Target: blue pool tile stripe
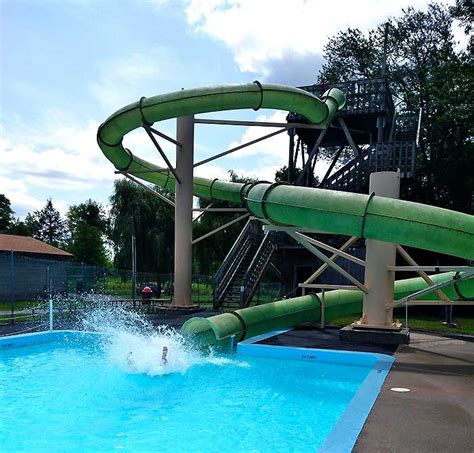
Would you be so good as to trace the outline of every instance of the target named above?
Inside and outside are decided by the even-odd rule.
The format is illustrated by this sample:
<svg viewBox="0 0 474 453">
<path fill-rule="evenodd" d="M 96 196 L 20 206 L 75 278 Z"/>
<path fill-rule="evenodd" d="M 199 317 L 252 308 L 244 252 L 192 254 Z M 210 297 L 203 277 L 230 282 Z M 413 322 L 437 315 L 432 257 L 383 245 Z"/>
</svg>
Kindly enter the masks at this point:
<svg viewBox="0 0 474 453">
<path fill-rule="evenodd" d="M 379 361 L 366 378 L 340 418 L 318 451 L 322 453 L 336 453 L 351 452 L 377 397 L 394 360 L 387 355 L 387 359 Z"/>
</svg>

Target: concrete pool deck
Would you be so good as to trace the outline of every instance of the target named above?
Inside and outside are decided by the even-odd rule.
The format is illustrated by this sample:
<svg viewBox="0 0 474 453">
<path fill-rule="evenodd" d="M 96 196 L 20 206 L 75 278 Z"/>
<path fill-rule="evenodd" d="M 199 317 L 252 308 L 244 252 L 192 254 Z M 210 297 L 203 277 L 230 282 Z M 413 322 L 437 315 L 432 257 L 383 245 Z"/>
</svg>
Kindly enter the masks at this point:
<svg viewBox="0 0 474 453">
<path fill-rule="evenodd" d="M 353 451 L 358 453 L 375 452 L 434 452 L 449 451 L 459 453 L 474 452 L 474 342 L 430 334 L 411 332 L 411 344 L 399 346 L 396 350 L 387 349 L 385 353 L 394 355 L 395 361 L 386 379 L 379 395 L 362 429 Z M 267 344 L 329 349 L 345 349 L 384 353 L 380 346 L 345 344 L 339 341 L 335 331 L 329 329 L 325 332 L 314 330 L 294 330 L 263 341 Z M 401 387 L 411 389 L 406 393 L 399 393 L 389 390 L 395 387 Z"/>
</svg>

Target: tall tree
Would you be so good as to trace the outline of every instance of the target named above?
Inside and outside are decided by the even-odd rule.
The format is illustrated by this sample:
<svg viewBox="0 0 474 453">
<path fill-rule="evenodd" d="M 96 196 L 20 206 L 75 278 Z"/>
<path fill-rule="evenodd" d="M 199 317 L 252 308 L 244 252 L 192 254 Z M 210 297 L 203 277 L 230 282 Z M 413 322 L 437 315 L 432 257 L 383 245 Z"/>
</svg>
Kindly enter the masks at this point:
<svg viewBox="0 0 474 453">
<path fill-rule="evenodd" d="M 107 219 L 105 211 L 102 205 L 90 199 L 85 202 L 70 207 L 67 213 L 67 220 L 70 238 L 68 245 L 68 250 L 73 254 L 76 261 L 104 267 L 107 263 L 105 244 L 105 235 L 107 231 Z"/>
<path fill-rule="evenodd" d="M 108 219 L 104 207 L 99 203 L 89 198 L 86 202 L 70 206 L 66 216 L 69 230 L 71 231 L 75 229 L 79 223 L 84 223 L 92 227 L 96 227 L 101 233 L 106 234 L 108 226 Z"/>
<path fill-rule="evenodd" d="M 114 192 L 111 197 L 111 221 L 110 236 L 115 251 L 114 262 L 117 267 L 127 269 L 131 268 L 131 240 L 133 227 L 135 229 L 137 256 L 137 270 L 144 272 L 170 272 L 173 267 L 174 223 L 174 211 L 172 207 L 145 189 L 126 180 L 119 180 L 114 183 Z M 169 193 L 158 187 L 154 189 L 169 197 Z"/>
<path fill-rule="evenodd" d="M 11 207 L 11 202 L 4 194 L 0 194 L 0 233 L 8 232 L 9 227 L 11 226 L 14 218 L 13 217 L 14 212 Z"/>
<path fill-rule="evenodd" d="M 46 201 L 46 205 L 41 210 L 32 212 L 32 214 L 27 216 L 26 221 L 32 228 L 34 237 L 56 247 L 63 246 L 66 240 L 66 228 L 65 223 L 61 217 L 60 213 L 54 207 L 51 198 Z"/>
<path fill-rule="evenodd" d="M 415 189 L 413 195 L 417 201 L 467 211 L 473 210 L 470 202 L 473 192 L 472 177 L 459 178 L 459 173 L 464 176 L 466 169 L 474 168 L 474 156 L 472 152 L 472 81 L 473 77 L 472 60 L 466 51 L 456 53 L 452 31 L 453 20 L 447 7 L 438 3 L 430 3 L 426 11 L 418 11 L 411 7 L 404 10 L 402 16 L 389 20 L 387 47 L 387 76 L 392 92 L 397 99 L 399 113 L 422 114 Z M 364 34 L 358 30 L 348 29 L 331 38 L 326 46 L 324 55 L 327 62 L 318 75 L 318 82 L 333 83 L 356 79 L 362 77 L 376 77 L 381 75 L 385 23 Z"/>
</svg>

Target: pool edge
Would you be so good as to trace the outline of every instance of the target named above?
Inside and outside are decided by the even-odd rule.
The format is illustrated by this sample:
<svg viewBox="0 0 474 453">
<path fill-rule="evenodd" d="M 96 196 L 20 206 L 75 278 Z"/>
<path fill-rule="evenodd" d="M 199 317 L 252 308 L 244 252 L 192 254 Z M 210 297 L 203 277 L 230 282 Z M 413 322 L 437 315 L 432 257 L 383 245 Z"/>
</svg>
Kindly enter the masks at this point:
<svg viewBox="0 0 474 453">
<path fill-rule="evenodd" d="M 378 353 L 338 350 L 328 350 L 313 348 L 306 348 L 257 344 L 258 342 L 289 330 L 272 332 L 243 341 L 237 345 L 237 354 L 244 356 L 253 356 L 321 362 L 345 364 L 345 365 L 358 364 L 372 367 L 369 373 L 352 399 L 317 451 L 323 453 L 334 453 L 351 452 L 356 443 L 361 431 L 381 390 L 383 384 L 395 360 L 391 355 Z"/>
</svg>

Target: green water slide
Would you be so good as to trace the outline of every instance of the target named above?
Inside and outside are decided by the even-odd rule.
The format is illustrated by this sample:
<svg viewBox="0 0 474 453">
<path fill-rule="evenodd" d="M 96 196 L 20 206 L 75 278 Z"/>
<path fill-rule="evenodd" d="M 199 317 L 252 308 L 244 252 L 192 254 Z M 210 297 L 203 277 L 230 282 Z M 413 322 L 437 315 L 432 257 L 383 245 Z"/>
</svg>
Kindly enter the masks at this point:
<svg viewBox="0 0 474 453">
<path fill-rule="evenodd" d="M 277 224 L 315 229 L 322 232 L 373 239 L 434 251 L 470 260 L 474 260 L 474 216 L 422 204 L 376 196 L 268 183 L 245 184 L 195 177 L 193 181 L 193 191 L 196 196 L 217 200 L 222 200 L 243 204 L 251 214 Z M 337 111 L 345 105 L 345 97 L 339 89 L 328 90 L 320 99 L 300 89 L 278 85 L 254 83 L 250 84 L 201 88 L 193 90 L 185 90 L 142 99 L 115 112 L 98 129 L 98 143 L 104 154 L 118 170 L 139 171 L 135 176 L 173 191 L 176 180 L 171 172 L 137 157 L 122 145 L 124 135 L 145 124 L 151 125 L 158 121 L 194 114 L 225 110 L 270 108 L 295 112 L 305 117 L 310 123 L 328 125 Z M 206 319 L 194 318 L 183 326 L 184 331 L 197 333 L 209 343 L 221 342 L 234 332 L 239 338 L 244 330 L 247 337 L 279 327 L 290 327 L 302 322 L 315 321 L 319 318 L 319 300 L 317 294 L 278 302 L 260 307 L 254 307 Z M 326 293 L 326 319 L 344 314 L 361 312 L 362 294 L 356 291 L 332 291 Z M 406 285 L 414 285 L 420 289 L 427 286 L 421 278 L 396 283 L 395 298 L 404 293 Z M 463 297 L 474 297 L 474 280 L 460 282 Z M 453 278 L 448 274 L 443 274 L 438 278 Z M 256 324 L 259 328 L 249 328 Z"/>
</svg>

